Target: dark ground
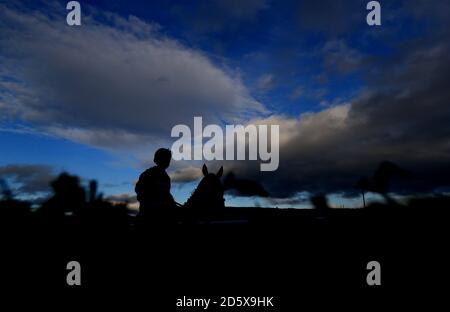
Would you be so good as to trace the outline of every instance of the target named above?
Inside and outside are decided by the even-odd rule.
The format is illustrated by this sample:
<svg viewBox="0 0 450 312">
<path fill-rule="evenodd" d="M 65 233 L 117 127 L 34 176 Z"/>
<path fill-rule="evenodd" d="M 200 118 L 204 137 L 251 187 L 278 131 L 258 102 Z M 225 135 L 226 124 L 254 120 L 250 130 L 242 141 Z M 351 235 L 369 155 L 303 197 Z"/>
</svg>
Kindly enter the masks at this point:
<svg viewBox="0 0 450 312">
<path fill-rule="evenodd" d="M 363 307 L 393 300 L 413 304 L 431 290 L 437 295 L 448 293 L 449 268 L 448 241 L 449 234 L 447 201 L 427 201 L 406 207 L 390 207 L 381 205 L 357 210 L 282 210 L 261 208 L 213 210 L 208 212 L 187 213 L 180 211 L 164 222 L 161 216 L 140 227 L 135 218 L 118 211 L 108 216 L 94 213 L 73 217 L 28 213 L 24 215 L 4 214 L 1 223 L 3 241 L 1 270 L 2 282 L 10 293 L 42 293 L 41 298 L 53 300 L 60 291 L 77 302 L 88 295 L 112 306 L 120 302 L 135 303 L 139 301 L 150 311 L 200 311 L 196 310 L 176 310 L 176 298 L 185 296 L 215 298 L 219 300 L 221 296 L 274 296 L 274 308 L 255 309 L 251 311 L 299 311 L 309 302 L 317 306 L 333 304 L 336 296 L 344 305 L 361 301 Z M 81 266 L 82 286 L 70 286 L 66 285 L 67 263 L 72 260 L 80 261 Z M 367 262 L 377 260 L 381 265 L 381 286 L 366 285 Z M 242 311 L 242 307 L 226 311 Z M 163 309 L 152 309 L 157 306 Z"/>
</svg>

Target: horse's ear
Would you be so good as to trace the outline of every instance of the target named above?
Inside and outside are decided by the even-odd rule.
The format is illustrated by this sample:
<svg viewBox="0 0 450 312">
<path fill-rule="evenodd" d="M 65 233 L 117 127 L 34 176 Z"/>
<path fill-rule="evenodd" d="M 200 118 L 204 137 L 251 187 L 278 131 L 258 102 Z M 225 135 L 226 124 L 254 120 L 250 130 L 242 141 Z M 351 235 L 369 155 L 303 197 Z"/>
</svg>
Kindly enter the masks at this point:
<svg viewBox="0 0 450 312">
<path fill-rule="evenodd" d="M 216 173 L 217 177 L 220 177 L 218 178 L 222 177 L 223 173 L 223 166 L 221 166 L 221 167 L 217 173 L 217 175 Z"/>
<path fill-rule="evenodd" d="M 204 164 L 202 168 L 202 172 L 204 176 L 207 176 L 208 174 L 208 170 L 206 166 L 206 164 Z"/>
</svg>

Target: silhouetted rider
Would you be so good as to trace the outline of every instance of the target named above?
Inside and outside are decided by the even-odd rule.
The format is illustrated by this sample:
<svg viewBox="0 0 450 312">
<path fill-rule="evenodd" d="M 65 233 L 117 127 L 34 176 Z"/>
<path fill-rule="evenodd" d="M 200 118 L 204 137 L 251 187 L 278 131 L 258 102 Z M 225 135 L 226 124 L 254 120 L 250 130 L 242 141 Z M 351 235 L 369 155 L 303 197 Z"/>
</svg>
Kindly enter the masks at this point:
<svg viewBox="0 0 450 312">
<path fill-rule="evenodd" d="M 137 194 L 137 198 L 140 203 L 139 215 L 143 217 L 160 213 L 168 212 L 167 210 L 175 207 L 175 202 L 170 192 L 171 186 L 170 178 L 166 171 L 170 164 L 171 158 L 171 152 L 169 149 L 161 148 L 156 151 L 154 158 L 154 163 L 157 165 L 148 169 L 141 174 L 135 188 Z"/>
</svg>

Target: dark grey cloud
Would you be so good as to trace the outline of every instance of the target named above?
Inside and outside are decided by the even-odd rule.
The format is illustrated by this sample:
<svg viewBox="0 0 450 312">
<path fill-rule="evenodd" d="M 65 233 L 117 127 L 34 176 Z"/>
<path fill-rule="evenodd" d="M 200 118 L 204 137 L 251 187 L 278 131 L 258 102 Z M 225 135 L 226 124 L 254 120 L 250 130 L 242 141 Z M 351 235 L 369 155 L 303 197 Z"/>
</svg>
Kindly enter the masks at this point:
<svg viewBox="0 0 450 312">
<path fill-rule="evenodd" d="M 55 177 L 53 170 L 50 166 L 42 165 L 33 165 L 11 164 L 12 165 L 0 166 L 0 179 L 7 181 L 14 195 L 29 195 L 33 196 L 39 193 L 46 193 L 50 191 L 50 183 Z"/>
<path fill-rule="evenodd" d="M 2 67 L 0 74 L 0 114 L 5 118 L 22 120 L 52 134 L 75 141 L 108 148 L 128 148 L 148 142 L 160 143 L 156 139 L 170 138 L 170 130 L 175 124 L 191 122 L 193 116 L 202 115 L 206 121 L 213 122 L 260 114 L 265 111 L 263 105 L 254 99 L 240 80 L 238 74 L 217 66 L 203 53 L 186 47 L 174 40 L 158 33 L 159 27 L 142 21 L 136 17 L 123 18 L 115 14 L 98 12 L 87 5 L 83 7 L 83 24 L 79 27 L 68 27 L 63 19 L 54 17 L 52 6 L 43 8 L 44 14 L 39 11 L 24 11 L 2 4 L 0 8 L 0 52 Z M 65 8 L 58 8 L 65 12 Z"/>
<path fill-rule="evenodd" d="M 187 166 L 189 167 L 180 168 L 173 171 L 170 175 L 172 181 L 176 183 L 190 182 L 191 181 L 200 179 L 203 175 L 203 174 L 200 167 Z"/>
<path fill-rule="evenodd" d="M 274 197 L 289 197 L 302 191 L 352 194 L 358 178 L 371 176 L 380 162 L 389 160 L 412 173 L 407 179 L 399 180 L 392 185 L 392 191 L 405 194 L 450 188 L 450 90 L 447 85 L 450 80 L 450 43 L 449 21 L 442 20 L 435 32 L 417 39 L 413 39 L 398 45 L 396 53 L 389 57 L 371 59 L 364 64 L 366 85 L 358 95 L 342 103 L 335 103 L 319 112 L 301 114 L 298 118 L 275 116 L 263 121 L 270 123 L 280 124 L 280 166 L 276 172 L 259 173 L 257 166 L 230 163 L 227 167 L 239 177 L 260 182 Z"/>
</svg>

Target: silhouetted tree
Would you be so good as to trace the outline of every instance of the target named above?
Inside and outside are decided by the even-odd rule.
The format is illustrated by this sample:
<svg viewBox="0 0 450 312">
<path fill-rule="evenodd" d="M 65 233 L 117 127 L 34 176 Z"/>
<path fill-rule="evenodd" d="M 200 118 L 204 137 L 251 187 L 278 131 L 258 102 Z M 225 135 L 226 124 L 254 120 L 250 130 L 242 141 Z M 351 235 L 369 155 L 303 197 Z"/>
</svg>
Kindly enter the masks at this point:
<svg viewBox="0 0 450 312">
<path fill-rule="evenodd" d="M 79 215 L 80 211 L 86 203 L 86 197 L 85 190 L 80 185 L 78 177 L 63 173 L 54 181 L 51 184 L 54 194 L 51 198 L 44 203 L 40 209 L 40 213 L 51 216 L 63 216 L 67 212 Z"/>
<path fill-rule="evenodd" d="M 391 162 L 387 161 L 382 161 L 376 169 L 372 178 L 373 179 L 362 178 L 357 182 L 356 187 L 361 190 L 362 195 L 363 199 L 363 204 L 366 208 L 365 197 L 365 192 L 369 191 L 372 192 L 377 193 L 383 196 L 388 204 L 397 205 L 399 204 L 389 195 L 389 191 L 390 183 L 392 179 L 397 177 L 404 178 L 409 177 L 410 173 L 406 170 Z"/>
<path fill-rule="evenodd" d="M 357 182 L 356 187 L 361 191 L 363 202 L 363 207 L 366 208 L 365 196 L 365 192 L 369 190 L 370 186 L 370 181 L 366 178 L 362 178 Z"/>
<path fill-rule="evenodd" d="M 0 179 L 0 187 L 2 196 L 2 200 L 11 200 L 13 199 L 13 195 L 11 190 L 9 188 L 5 180 L 4 179 Z"/>
</svg>

